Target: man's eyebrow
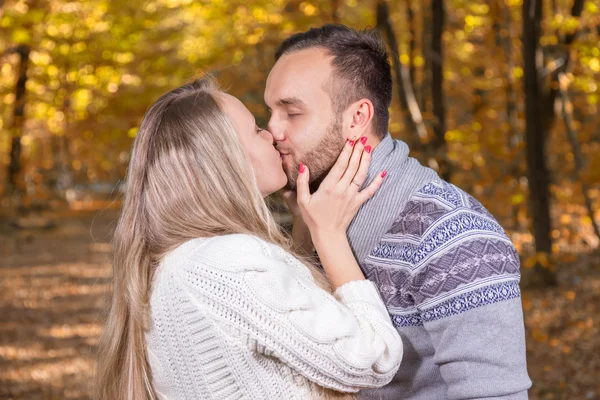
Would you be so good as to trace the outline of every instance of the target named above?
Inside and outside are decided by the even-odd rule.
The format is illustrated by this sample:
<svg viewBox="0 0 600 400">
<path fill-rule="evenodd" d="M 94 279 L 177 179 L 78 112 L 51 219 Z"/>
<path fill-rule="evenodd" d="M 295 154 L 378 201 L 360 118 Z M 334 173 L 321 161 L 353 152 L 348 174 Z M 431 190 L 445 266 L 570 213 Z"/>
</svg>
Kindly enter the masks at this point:
<svg viewBox="0 0 600 400">
<path fill-rule="evenodd" d="M 287 97 L 289 98 L 284 98 L 280 99 L 277 101 L 277 105 L 282 106 L 294 105 L 299 106 L 304 106 L 305 104 L 303 101 L 295 97 Z"/>
</svg>

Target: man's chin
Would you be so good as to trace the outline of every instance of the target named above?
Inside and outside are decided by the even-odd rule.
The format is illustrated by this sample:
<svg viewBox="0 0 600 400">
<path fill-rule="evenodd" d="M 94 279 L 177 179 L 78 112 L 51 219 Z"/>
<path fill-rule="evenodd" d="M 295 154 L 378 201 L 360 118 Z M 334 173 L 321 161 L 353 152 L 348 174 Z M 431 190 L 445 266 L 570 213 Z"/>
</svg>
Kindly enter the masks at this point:
<svg viewBox="0 0 600 400">
<path fill-rule="evenodd" d="M 288 174 L 288 176 L 287 182 L 284 188 L 284 189 L 289 190 L 296 190 L 296 181 L 291 179 Z"/>
<path fill-rule="evenodd" d="M 316 179 L 312 179 L 309 183 L 309 187 L 310 193 L 313 193 L 318 190 L 319 187 L 323 180 L 323 177 L 317 177 Z M 288 181 L 285 187 L 286 190 L 291 190 L 296 191 L 297 189 L 297 173 L 294 177 L 290 177 L 288 174 Z"/>
<path fill-rule="evenodd" d="M 298 173 L 290 173 L 289 171 L 285 170 L 287 178 L 287 183 L 285 187 L 285 189 L 290 190 L 296 190 L 297 184 L 296 185 Z"/>
</svg>

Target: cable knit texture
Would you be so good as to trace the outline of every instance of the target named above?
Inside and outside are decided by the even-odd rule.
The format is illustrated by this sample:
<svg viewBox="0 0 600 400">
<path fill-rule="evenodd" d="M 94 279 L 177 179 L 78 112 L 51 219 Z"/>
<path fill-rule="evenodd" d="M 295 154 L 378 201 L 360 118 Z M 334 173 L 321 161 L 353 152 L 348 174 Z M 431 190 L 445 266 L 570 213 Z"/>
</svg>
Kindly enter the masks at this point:
<svg viewBox="0 0 600 400">
<path fill-rule="evenodd" d="M 281 248 L 249 235 L 238 234 L 188 241 L 164 257 L 156 273 L 151 300 L 152 327 L 146 335 L 149 360 L 156 391 L 160 399 L 313 399 L 314 384 L 344 392 L 356 392 L 362 388 L 381 387 L 390 381 L 398 369 L 402 355 L 402 343 L 375 285 L 367 280 L 350 282 L 338 288 L 333 296 L 317 286 L 308 268 Z"/>
</svg>

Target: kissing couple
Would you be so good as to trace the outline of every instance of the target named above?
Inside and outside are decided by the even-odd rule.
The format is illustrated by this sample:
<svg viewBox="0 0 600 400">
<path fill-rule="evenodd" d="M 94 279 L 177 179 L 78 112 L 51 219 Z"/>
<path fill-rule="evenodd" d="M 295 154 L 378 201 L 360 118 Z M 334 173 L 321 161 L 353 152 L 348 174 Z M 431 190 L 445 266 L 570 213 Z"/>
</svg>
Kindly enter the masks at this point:
<svg viewBox="0 0 600 400">
<path fill-rule="evenodd" d="M 341 25 L 327 25 L 290 36 L 276 51 L 274 65 L 267 78 L 264 99 L 271 113 L 266 129 L 258 127 L 252 114 L 238 99 L 220 90 L 214 80 L 203 78 L 170 91 L 157 100 L 146 113 L 133 144 L 122 211 L 113 240 L 113 290 L 99 347 L 96 380 L 99 400 L 180 399 L 425 399 L 526 399 L 531 382 L 527 374 L 518 253 L 501 226 L 480 202 L 410 157 L 408 145 L 389 136 L 388 125 L 393 83 L 385 44 L 374 31 L 357 31 Z M 285 188 L 284 198 L 295 220 L 290 236 L 281 230 L 264 200 L 268 195 Z"/>
</svg>

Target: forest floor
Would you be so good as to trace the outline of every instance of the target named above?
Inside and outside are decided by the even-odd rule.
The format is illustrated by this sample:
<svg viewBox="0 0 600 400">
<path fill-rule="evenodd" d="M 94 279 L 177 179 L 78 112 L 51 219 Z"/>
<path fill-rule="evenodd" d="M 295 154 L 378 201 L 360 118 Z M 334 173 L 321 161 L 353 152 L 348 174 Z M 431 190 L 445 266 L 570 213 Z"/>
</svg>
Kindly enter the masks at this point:
<svg viewBox="0 0 600 400">
<path fill-rule="evenodd" d="M 90 399 L 93 369 L 93 357 L 98 335 L 102 329 L 101 314 L 109 288 L 110 264 L 110 238 L 117 216 L 115 209 L 101 212 L 68 212 L 55 214 L 56 227 L 44 229 L 16 229 L 0 220 L 0 399 Z M 558 266 L 559 285 L 552 288 L 523 290 L 529 372 L 534 384 L 530 392 L 530 399 L 600 400 L 600 256 L 580 253 L 572 263 Z"/>
</svg>

